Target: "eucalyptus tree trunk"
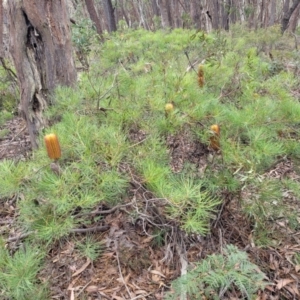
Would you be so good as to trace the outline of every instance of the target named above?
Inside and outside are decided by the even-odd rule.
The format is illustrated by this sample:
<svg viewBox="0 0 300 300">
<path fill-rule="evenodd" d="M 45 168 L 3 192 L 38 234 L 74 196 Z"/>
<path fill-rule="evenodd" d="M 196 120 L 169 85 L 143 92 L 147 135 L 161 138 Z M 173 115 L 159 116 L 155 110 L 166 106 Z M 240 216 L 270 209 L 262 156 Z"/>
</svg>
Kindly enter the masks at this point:
<svg viewBox="0 0 300 300">
<path fill-rule="evenodd" d="M 63 85 L 72 86 L 76 81 L 76 69 L 73 61 L 71 40 L 70 25 L 66 2 L 65 0 L 56 1 L 40 0 L 9 0 L 8 5 L 10 48 L 11 53 L 17 73 L 20 90 L 20 111 L 27 123 L 28 130 L 33 148 L 38 147 L 37 138 L 39 130 L 43 128 L 45 124 L 45 120 L 42 113 L 49 103 L 51 94 L 57 85 Z"/>
<path fill-rule="evenodd" d="M 160 5 L 159 3 L 161 13 L 162 25 L 163 28 L 170 28 L 172 26 L 170 18 L 170 0 L 160 0 Z"/>
<path fill-rule="evenodd" d="M 281 30 L 283 34 L 288 27 L 290 20 L 290 19 L 292 16 L 292 15 L 297 8 L 300 3 L 300 0 L 294 0 L 292 4 L 292 5 L 289 10 L 284 12 L 284 15 L 282 19 L 282 25 Z"/>
<path fill-rule="evenodd" d="M 173 0 L 171 1 L 173 20 L 173 26 L 174 28 L 178 28 L 181 27 L 181 19 L 179 5 L 179 1 L 177 0 Z"/>
<path fill-rule="evenodd" d="M 102 35 L 103 33 L 101 24 L 100 19 L 97 13 L 94 2 L 93 0 L 85 0 L 86 5 L 90 18 L 94 24 L 96 28 L 96 30 L 99 36 L 102 38 Z"/>
<path fill-rule="evenodd" d="M 249 7 L 251 11 L 251 12 L 248 19 L 248 23 L 250 28 L 256 28 L 257 21 L 256 17 L 256 13 L 258 2 L 257 0 L 250 0 L 249 3 Z"/>
<path fill-rule="evenodd" d="M 242 23 L 245 22 L 245 0 L 238 0 L 234 3 L 236 3 L 236 7 L 238 7 L 239 12 L 240 20 Z"/>
<path fill-rule="evenodd" d="M 202 6 L 201 5 L 201 1 L 193 0 L 190 1 L 190 6 L 191 18 L 193 22 L 193 26 L 198 29 L 202 28 L 201 27 L 201 10 Z"/>
<path fill-rule="evenodd" d="M 146 18 L 145 17 L 145 9 L 144 5 L 143 0 L 138 0 L 138 7 L 140 19 L 140 24 L 147 30 L 149 30 L 148 22 Z"/>
<path fill-rule="evenodd" d="M 4 49 L 3 45 L 4 41 L 3 37 L 4 33 L 4 20 L 3 16 L 4 18 L 3 9 L 3 0 L 0 0 L 0 58 L 2 59 L 4 56 Z"/>
<path fill-rule="evenodd" d="M 123 16 L 128 27 L 130 27 L 130 20 L 129 20 L 127 12 L 124 7 L 124 0 L 120 0 L 119 2 L 120 2 L 121 11 L 121 15 Z"/>
<path fill-rule="evenodd" d="M 210 8 L 207 13 L 209 17 L 211 20 L 212 24 L 212 28 L 214 29 L 218 29 L 220 24 L 219 25 L 220 9 L 220 5 L 219 0 L 212 0 L 208 2 L 211 2 Z"/>
<path fill-rule="evenodd" d="M 223 3 L 222 10 L 222 19 L 223 27 L 225 30 L 229 30 L 229 23 L 231 12 L 232 4 L 232 0 L 225 0 L 227 1 Z"/>
<path fill-rule="evenodd" d="M 117 28 L 114 13 L 114 9 L 111 0 L 103 0 L 103 4 L 105 16 L 107 21 L 108 29 L 109 32 L 112 32 L 117 30 Z"/>
<path fill-rule="evenodd" d="M 274 1 L 270 1 L 270 13 L 269 24 L 267 25 L 272 26 L 275 24 L 276 18 L 276 2 Z"/>
<path fill-rule="evenodd" d="M 151 0 L 152 7 L 153 13 L 155 16 L 160 16 L 159 6 L 158 5 L 157 0 Z"/>
<path fill-rule="evenodd" d="M 294 11 L 291 16 L 289 21 L 288 26 L 286 30 L 289 32 L 295 32 L 295 30 L 296 30 L 299 17 L 300 11 L 300 3 L 299 3 Z"/>
</svg>

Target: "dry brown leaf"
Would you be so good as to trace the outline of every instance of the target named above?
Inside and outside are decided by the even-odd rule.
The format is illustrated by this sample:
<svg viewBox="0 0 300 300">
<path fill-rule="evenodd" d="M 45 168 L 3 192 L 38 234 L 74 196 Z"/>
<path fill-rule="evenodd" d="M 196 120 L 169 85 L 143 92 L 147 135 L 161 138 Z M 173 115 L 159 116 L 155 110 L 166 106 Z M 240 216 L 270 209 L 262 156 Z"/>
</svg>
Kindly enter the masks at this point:
<svg viewBox="0 0 300 300">
<path fill-rule="evenodd" d="M 153 241 L 154 236 L 150 236 L 142 240 L 142 244 L 145 244 L 151 241 L 152 239 Z"/>
<path fill-rule="evenodd" d="M 67 290 L 71 290 L 75 288 L 74 287 L 77 281 L 78 281 L 78 277 L 74 279 L 73 279 L 71 283 L 69 285 L 67 289 Z"/>
<path fill-rule="evenodd" d="M 128 275 L 124 277 L 124 281 L 126 285 L 128 283 L 131 276 L 131 273 L 128 274 Z"/>
<path fill-rule="evenodd" d="M 255 300 L 267 300 L 268 299 L 268 295 L 264 293 L 262 293 L 262 294 L 258 296 Z"/>
<path fill-rule="evenodd" d="M 149 271 L 153 274 L 158 275 L 164 278 L 166 278 L 166 276 L 159 271 L 155 270 L 153 270 Z"/>
<path fill-rule="evenodd" d="M 78 270 L 73 274 L 72 273 L 72 277 L 74 277 L 78 275 L 84 271 L 88 266 L 91 262 L 92 261 L 88 258 L 86 263 Z"/>
<path fill-rule="evenodd" d="M 136 290 L 135 293 L 137 295 L 148 294 L 147 291 L 143 290 Z"/>
<path fill-rule="evenodd" d="M 296 265 L 295 267 L 295 271 L 298 273 L 300 270 L 300 265 Z"/>
<path fill-rule="evenodd" d="M 106 299 L 109 299 L 108 295 L 102 292 L 100 292 L 98 293 Z"/>
<path fill-rule="evenodd" d="M 293 285 L 291 286 L 286 286 L 285 289 L 289 291 L 293 296 L 297 295 L 298 296 L 300 295 L 298 290 L 296 286 L 297 285 Z"/>
<path fill-rule="evenodd" d="M 98 291 L 99 290 L 98 286 L 92 285 L 91 285 L 87 287 L 86 290 L 87 293 L 93 293 Z"/>
<path fill-rule="evenodd" d="M 138 285 L 133 282 L 132 281 L 131 287 L 132 285 L 132 289 L 142 290 Z"/>
<path fill-rule="evenodd" d="M 264 288 L 267 290 L 271 292 L 274 292 L 275 289 L 274 286 L 268 285 Z"/>
<path fill-rule="evenodd" d="M 290 279 L 281 279 L 277 281 L 277 282 L 276 288 L 279 290 L 286 286 L 287 285 L 293 282 L 295 282 L 294 280 Z"/>
<path fill-rule="evenodd" d="M 69 266 L 69 269 L 73 272 L 75 272 L 77 268 L 76 265 L 77 264 L 73 264 Z"/>
<path fill-rule="evenodd" d="M 74 289 L 71 289 L 70 300 L 75 300 L 75 298 Z"/>
<path fill-rule="evenodd" d="M 106 289 L 105 292 L 108 293 L 115 292 L 115 293 L 121 290 L 122 287 L 118 286 L 119 287 L 115 287 L 110 289 Z"/>
<path fill-rule="evenodd" d="M 114 295 L 113 298 L 113 299 L 120 300 L 124 300 L 124 298 Z"/>
<path fill-rule="evenodd" d="M 156 283 L 158 283 L 159 282 L 161 277 L 158 275 L 152 274 L 151 277 L 152 281 Z"/>
</svg>

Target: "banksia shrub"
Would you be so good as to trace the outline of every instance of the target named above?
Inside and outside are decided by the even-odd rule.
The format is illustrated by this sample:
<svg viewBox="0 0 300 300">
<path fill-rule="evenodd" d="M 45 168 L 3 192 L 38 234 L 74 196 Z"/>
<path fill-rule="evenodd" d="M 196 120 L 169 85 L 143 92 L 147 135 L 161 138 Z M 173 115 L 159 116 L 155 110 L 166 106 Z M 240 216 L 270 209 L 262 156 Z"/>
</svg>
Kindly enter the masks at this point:
<svg viewBox="0 0 300 300">
<path fill-rule="evenodd" d="M 44 138 L 44 140 L 49 158 L 52 159 L 56 160 L 60 158 L 61 156 L 61 150 L 58 138 L 55 134 L 52 133 L 47 135 Z"/>
<path fill-rule="evenodd" d="M 200 64 L 198 68 L 198 83 L 199 87 L 203 87 L 204 85 L 204 69 L 203 65 Z"/>
<path fill-rule="evenodd" d="M 215 124 L 210 127 L 213 135 L 210 138 L 210 148 L 216 151 L 220 149 L 220 129 L 219 125 Z"/>
</svg>

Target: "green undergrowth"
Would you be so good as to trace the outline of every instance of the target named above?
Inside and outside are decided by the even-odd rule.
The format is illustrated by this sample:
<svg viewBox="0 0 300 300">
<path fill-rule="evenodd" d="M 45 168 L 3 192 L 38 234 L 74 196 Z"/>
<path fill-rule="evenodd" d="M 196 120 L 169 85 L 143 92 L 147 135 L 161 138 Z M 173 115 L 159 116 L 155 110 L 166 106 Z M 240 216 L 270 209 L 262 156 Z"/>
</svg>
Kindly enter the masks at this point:
<svg viewBox="0 0 300 300">
<path fill-rule="evenodd" d="M 222 254 L 214 254 L 209 256 L 201 262 L 196 264 L 194 268 L 190 270 L 187 274 L 179 278 L 172 283 L 172 292 L 169 293 L 167 299 L 177 299 L 181 296 L 186 295 L 193 299 L 222 299 L 225 294 L 228 290 L 232 290 L 236 287 L 241 293 L 240 299 L 254 299 L 257 291 L 266 287 L 265 276 L 257 267 L 257 266 L 250 262 L 245 252 L 238 250 L 238 248 L 232 245 L 227 245 Z"/>
<path fill-rule="evenodd" d="M 291 180 L 265 180 L 263 176 L 279 159 L 286 158 L 297 161 L 300 156 L 299 135 L 300 131 L 300 104 L 293 92 L 299 85 L 299 76 L 286 67 L 285 56 L 291 65 L 296 65 L 298 52 L 293 49 L 293 38 L 280 37 L 279 28 L 272 28 L 263 32 L 257 41 L 257 33 L 238 27 L 229 33 L 215 32 L 208 35 L 200 32 L 177 29 L 170 32 L 123 31 L 107 37 L 106 43 L 89 45 L 88 58 L 89 70 L 80 74 L 77 89 L 59 87 L 46 114 L 52 126 L 46 129 L 40 136 L 40 149 L 34 152 L 32 158 L 25 162 L 1 161 L 0 166 L 0 200 L 3 204 L 13 198 L 17 201 L 17 225 L 23 232 L 35 232 L 26 239 L 46 250 L 55 241 L 69 234 L 71 229 L 90 224 L 90 220 L 74 217 L 79 210 L 83 215 L 102 203 L 110 207 L 127 202 L 131 181 L 135 178 L 157 198 L 165 198 L 168 204 L 165 210 L 166 218 L 177 222 L 180 227 L 189 233 L 207 234 L 210 230 L 210 221 L 216 215 L 224 193 L 229 193 L 238 198 L 242 191 L 248 191 L 247 198 L 240 196 L 241 207 L 247 215 L 255 221 L 255 242 L 265 246 L 273 239 L 264 232 L 264 223 L 283 214 L 284 204 L 281 195 L 286 188 L 298 198 L 300 193 L 297 184 Z M 199 158 L 206 166 L 202 171 L 190 161 L 185 161 L 182 169 L 175 172 L 172 167 L 171 150 L 167 141 L 170 136 L 181 138 L 186 144 L 198 142 L 207 150 L 212 133 L 209 128 L 213 124 L 219 124 L 221 128 L 220 140 L 222 155 L 203 152 Z M 58 163 L 60 171 L 58 176 L 50 167 L 50 162 L 43 145 L 43 135 L 52 132 L 58 135 L 62 150 L 62 156 Z M 34 291 L 36 286 L 30 273 L 21 288 L 13 294 L 12 289 L 14 282 L 7 279 L 1 280 L 0 287 L 14 299 L 26 299 L 21 294 L 24 289 Z M 0 258 L 0 269 L 4 277 L 14 270 L 6 261 L 30 260 L 30 252 L 20 249 L 12 257 Z M 90 241 L 78 245 L 80 252 L 93 259 L 102 253 L 99 249 L 91 247 Z M 197 67 L 201 62 L 204 68 L 205 84 L 201 89 L 197 84 Z M 298 227 L 297 219 L 292 208 L 285 208 L 285 215 L 289 215 L 294 228 Z M 175 108 L 166 118 L 164 109 L 168 102 L 174 102 Z M 28 246 L 31 251 L 36 251 L 43 259 L 47 251 Z M 38 261 L 31 271 L 36 274 Z M 294 55 L 286 56 L 292 51 Z M 282 50 L 282 39 L 285 46 Z"/>
</svg>

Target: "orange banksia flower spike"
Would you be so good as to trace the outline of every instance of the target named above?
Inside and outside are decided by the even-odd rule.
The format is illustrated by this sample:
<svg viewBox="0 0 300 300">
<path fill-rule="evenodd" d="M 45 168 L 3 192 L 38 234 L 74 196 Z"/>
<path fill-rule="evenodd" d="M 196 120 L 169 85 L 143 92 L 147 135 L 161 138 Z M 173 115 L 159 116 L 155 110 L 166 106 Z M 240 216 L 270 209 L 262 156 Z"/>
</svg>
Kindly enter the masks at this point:
<svg viewBox="0 0 300 300">
<path fill-rule="evenodd" d="M 205 80 L 204 79 L 204 66 L 200 64 L 198 68 L 198 83 L 199 87 L 203 87 L 204 85 Z"/>
<path fill-rule="evenodd" d="M 44 140 L 49 158 L 52 159 L 56 160 L 60 158 L 61 156 L 61 150 L 57 135 L 52 133 L 47 135 L 44 138 Z"/>
<path fill-rule="evenodd" d="M 215 124 L 210 127 L 213 135 L 210 138 L 210 148 L 216 151 L 218 151 L 220 148 L 220 129 L 219 125 Z"/>
<path fill-rule="evenodd" d="M 172 113 L 174 110 L 174 103 L 172 102 L 170 102 L 166 104 L 165 107 L 165 116 L 168 117 L 168 115 Z"/>
</svg>

